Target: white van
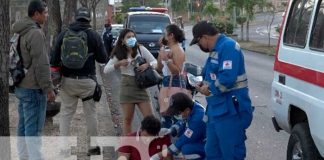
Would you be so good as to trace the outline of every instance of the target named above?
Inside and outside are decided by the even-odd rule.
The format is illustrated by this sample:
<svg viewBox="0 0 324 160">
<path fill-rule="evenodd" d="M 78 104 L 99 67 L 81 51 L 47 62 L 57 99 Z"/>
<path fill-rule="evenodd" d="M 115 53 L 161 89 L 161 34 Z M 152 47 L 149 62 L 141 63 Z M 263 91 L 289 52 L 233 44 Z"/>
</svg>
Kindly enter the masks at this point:
<svg viewBox="0 0 324 160">
<path fill-rule="evenodd" d="M 324 0 L 290 0 L 285 17 L 283 21 L 281 34 L 278 43 L 278 47 L 274 67 L 274 78 L 272 85 L 271 103 L 274 113 L 272 120 L 276 130 L 278 131 L 282 129 L 290 134 L 287 150 L 287 160 L 299 159 L 308 160 L 314 160 L 323 159 L 324 155 Z"/>
</svg>

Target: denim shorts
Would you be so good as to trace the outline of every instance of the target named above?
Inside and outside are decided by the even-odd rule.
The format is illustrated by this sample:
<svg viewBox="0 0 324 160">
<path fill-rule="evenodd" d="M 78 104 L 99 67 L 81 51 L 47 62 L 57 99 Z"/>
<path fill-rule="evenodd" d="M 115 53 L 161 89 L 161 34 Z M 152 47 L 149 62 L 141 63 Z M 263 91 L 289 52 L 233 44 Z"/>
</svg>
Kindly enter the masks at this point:
<svg viewBox="0 0 324 160">
<path fill-rule="evenodd" d="M 173 75 L 171 85 L 171 87 L 178 87 L 187 88 L 186 85 L 187 87 L 186 82 L 186 78 L 182 76 L 181 77 L 178 75 Z M 162 81 L 163 85 L 163 87 L 168 87 L 169 85 L 170 80 L 171 76 L 164 76 Z"/>
</svg>

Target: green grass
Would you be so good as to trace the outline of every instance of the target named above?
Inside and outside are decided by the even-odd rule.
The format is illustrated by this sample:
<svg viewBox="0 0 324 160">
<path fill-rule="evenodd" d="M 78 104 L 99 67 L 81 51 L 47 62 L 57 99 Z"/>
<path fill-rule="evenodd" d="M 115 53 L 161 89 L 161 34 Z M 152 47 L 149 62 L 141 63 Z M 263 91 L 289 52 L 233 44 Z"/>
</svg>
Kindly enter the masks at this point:
<svg viewBox="0 0 324 160">
<path fill-rule="evenodd" d="M 243 41 L 238 41 L 239 45 L 240 43 L 241 48 L 247 50 L 251 51 L 265 54 L 271 56 L 275 55 L 276 50 L 276 46 L 273 45 L 269 47 L 269 46 L 265 44 L 261 44 L 256 42 L 250 41 L 249 42 Z"/>
</svg>

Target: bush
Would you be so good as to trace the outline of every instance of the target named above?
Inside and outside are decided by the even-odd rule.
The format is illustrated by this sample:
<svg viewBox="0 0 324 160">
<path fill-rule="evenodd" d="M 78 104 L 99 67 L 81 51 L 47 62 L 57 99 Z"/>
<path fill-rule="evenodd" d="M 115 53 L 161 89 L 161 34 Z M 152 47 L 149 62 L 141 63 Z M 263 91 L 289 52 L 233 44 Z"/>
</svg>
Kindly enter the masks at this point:
<svg viewBox="0 0 324 160">
<path fill-rule="evenodd" d="M 215 27 L 219 29 L 220 33 L 231 34 L 233 34 L 234 30 L 234 26 L 231 22 L 227 21 L 226 22 L 217 20 L 216 20 L 213 22 Z"/>
</svg>

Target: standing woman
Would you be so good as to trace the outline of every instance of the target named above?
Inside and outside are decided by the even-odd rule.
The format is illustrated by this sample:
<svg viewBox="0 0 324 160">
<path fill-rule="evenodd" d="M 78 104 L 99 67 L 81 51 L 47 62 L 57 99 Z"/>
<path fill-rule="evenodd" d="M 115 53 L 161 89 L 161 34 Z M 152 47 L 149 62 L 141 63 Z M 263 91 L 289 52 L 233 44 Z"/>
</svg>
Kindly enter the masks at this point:
<svg viewBox="0 0 324 160">
<path fill-rule="evenodd" d="M 183 49 L 181 45 L 181 42 L 186 39 L 185 38 L 183 30 L 178 27 L 178 26 L 174 24 L 171 24 L 167 26 L 165 30 L 165 34 L 162 40 L 163 45 L 160 50 L 158 59 L 157 68 L 158 71 L 162 71 L 163 75 L 163 87 L 168 87 L 172 74 L 172 81 L 171 83 L 172 87 L 186 87 L 186 83 L 185 78 L 180 78 L 180 74 L 182 70 L 183 64 L 185 60 L 185 54 Z M 162 123 L 162 127 L 166 128 L 171 127 L 172 123 L 171 117 L 167 117 L 163 116 L 161 121 Z M 164 48 L 170 48 L 170 51 L 168 51 Z"/>
<path fill-rule="evenodd" d="M 148 92 L 144 89 L 140 89 L 135 83 L 135 75 L 134 71 L 135 63 L 135 59 L 140 56 L 141 56 L 145 59 L 147 63 L 141 65 L 137 68 L 143 71 L 149 67 L 149 65 L 156 66 L 157 62 L 151 53 L 143 46 L 138 44 L 135 36 L 136 36 L 134 31 L 130 29 L 123 29 L 120 34 L 115 47 L 112 52 L 112 58 L 104 68 L 104 73 L 110 72 L 116 69 L 120 69 L 121 71 L 120 99 L 123 115 L 123 134 L 125 135 L 131 132 L 131 126 L 134 114 L 135 106 L 137 104 L 144 118 L 145 117 L 153 114 L 152 111 L 151 103 Z"/>
</svg>

